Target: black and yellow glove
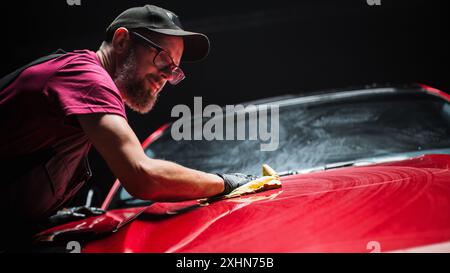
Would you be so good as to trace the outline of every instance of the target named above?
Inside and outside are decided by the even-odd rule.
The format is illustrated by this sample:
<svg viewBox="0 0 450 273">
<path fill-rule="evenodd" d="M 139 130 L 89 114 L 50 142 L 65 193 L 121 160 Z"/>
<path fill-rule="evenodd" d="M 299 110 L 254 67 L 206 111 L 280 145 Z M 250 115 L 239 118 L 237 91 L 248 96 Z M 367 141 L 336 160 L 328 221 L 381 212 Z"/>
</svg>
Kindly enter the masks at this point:
<svg viewBox="0 0 450 273">
<path fill-rule="evenodd" d="M 240 173 L 218 174 L 224 181 L 224 191 L 220 194 L 216 195 L 213 199 L 220 198 L 231 198 L 244 195 L 272 189 L 281 188 L 281 183 L 280 178 L 276 172 L 269 165 L 265 164 L 262 167 L 262 176 L 248 175 Z"/>
<path fill-rule="evenodd" d="M 224 191 L 220 194 L 218 196 L 226 195 L 230 193 L 237 188 L 238 188 L 246 184 L 259 178 L 258 176 L 242 174 L 243 173 L 235 173 L 225 174 L 217 173 L 217 175 L 221 177 L 224 181 Z"/>
</svg>

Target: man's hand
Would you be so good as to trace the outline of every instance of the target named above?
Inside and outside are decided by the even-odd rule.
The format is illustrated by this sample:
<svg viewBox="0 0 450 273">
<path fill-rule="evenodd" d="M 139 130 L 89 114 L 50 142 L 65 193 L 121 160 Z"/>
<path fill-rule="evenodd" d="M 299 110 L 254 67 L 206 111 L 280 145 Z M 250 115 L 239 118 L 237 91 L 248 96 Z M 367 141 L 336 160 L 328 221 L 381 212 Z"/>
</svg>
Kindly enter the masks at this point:
<svg viewBox="0 0 450 273">
<path fill-rule="evenodd" d="M 247 174 L 237 173 L 224 174 L 218 173 L 217 175 L 223 179 L 224 183 L 224 191 L 221 193 L 212 197 L 198 200 L 200 205 L 205 204 L 219 200 L 232 198 L 263 191 L 268 190 L 276 189 L 282 187 L 279 175 L 269 166 L 266 164 L 264 164 L 262 170 L 262 176 L 246 175 Z"/>
<path fill-rule="evenodd" d="M 239 173 L 223 174 L 218 173 L 217 175 L 219 175 L 224 181 L 224 191 L 220 194 L 217 196 L 226 195 L 230 193 L 237 188 L 248 183 L 249 182 L 258 179 L 258 177 L 256 176 Z"/>
<path fill-rule="evenodd" d="M 224 191 L 220 194 L 213 197 L 209 199 L 203 199 L 199 202 L 208 202 L 208 200 L 212 200 L 224 198 L 231 198 L 262 191 L 267 190 L 279 188 L 281 187 L 281 183 L 280 178 L 276 171 L 272 169 L 269 165 L 263 163 L 262 170 L 262 176 L 246 175 L 241 173 L 221 174 L 216 174 L 224 180 Z"/>
</svg>

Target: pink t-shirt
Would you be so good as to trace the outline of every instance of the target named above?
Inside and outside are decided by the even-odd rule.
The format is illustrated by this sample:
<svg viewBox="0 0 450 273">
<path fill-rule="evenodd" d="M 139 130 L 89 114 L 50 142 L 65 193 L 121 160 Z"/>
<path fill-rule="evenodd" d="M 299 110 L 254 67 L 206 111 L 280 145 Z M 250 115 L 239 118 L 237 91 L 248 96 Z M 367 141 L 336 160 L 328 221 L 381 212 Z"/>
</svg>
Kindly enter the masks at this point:
<svg viewBox="0 0 450 273">
<path fill-rule="evenodd" d="M 124 103 L 120 93 L 109 74 L 102 66 L 95 52 L 87 50 L 78 50 L 49 61 L 31 67 L 25 70 L 8 86 L 0 92 L 0 158 L 4 158 L 26 155 L 56 144 L 63 139 L 69 139 L 74 135 L 79 135 L 82 131 L 74 115 L 97 113 L 107 113 L 119 115 L 126 119 Z"/>
</svg>

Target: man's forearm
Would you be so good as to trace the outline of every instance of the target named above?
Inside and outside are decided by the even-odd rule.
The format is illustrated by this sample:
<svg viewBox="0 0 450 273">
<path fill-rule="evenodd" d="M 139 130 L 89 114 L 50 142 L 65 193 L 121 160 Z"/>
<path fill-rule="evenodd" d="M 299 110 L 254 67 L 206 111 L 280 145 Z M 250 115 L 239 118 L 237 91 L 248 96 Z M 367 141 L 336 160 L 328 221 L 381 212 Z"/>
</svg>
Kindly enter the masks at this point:
<svg viewBox="0 0 450 273">
<path fill-rule="evenodd" d="M 114 174 L 120 180 L 127 191 L 132 195 L 141 199 L 159 201 L 176 201 L 193 199 L 213 196 L 224 192 L 224 180 L 218 176 L 187 168 L 168 161 L 152 159 L 146 156 L 140 144 L 138 139 L 124 118 L 117 115 L 107 114 L 103 115 L 79 115 L 78 117 L 80 124 L 96 148 L 104 158 Z"/>
<path fill-rule="evenodd" d="M 132 195 L 142 199 L 157 201 L 178 201 L 209 197 L 222 193 L 224 190 L 224 182 L 222 178 L 216 175 L 184 167 L 175 163 L 168 161 L 153 159 L 149 159 L 140 164 L 140 173 L 138 183 L 133 183 L 132 191 Z"/>
</svg>

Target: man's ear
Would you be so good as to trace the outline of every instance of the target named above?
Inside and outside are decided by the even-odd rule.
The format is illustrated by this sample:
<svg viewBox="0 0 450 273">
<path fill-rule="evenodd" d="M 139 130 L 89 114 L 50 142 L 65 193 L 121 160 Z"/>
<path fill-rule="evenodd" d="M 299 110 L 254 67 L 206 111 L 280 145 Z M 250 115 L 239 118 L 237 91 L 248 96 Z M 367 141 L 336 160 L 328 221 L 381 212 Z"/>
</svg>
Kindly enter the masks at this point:
<svg viewBox="0 0 450 273">
<path fill-rule="evenodd" d="M 120 55 L 128 51 L 128 49 L 130 46 L 130 35 L 129 31 L 125 28 L 123 27 L 119 27 L 115 32 L 112 41 L 112 46 L 115 52 Z"/>
</svg>

